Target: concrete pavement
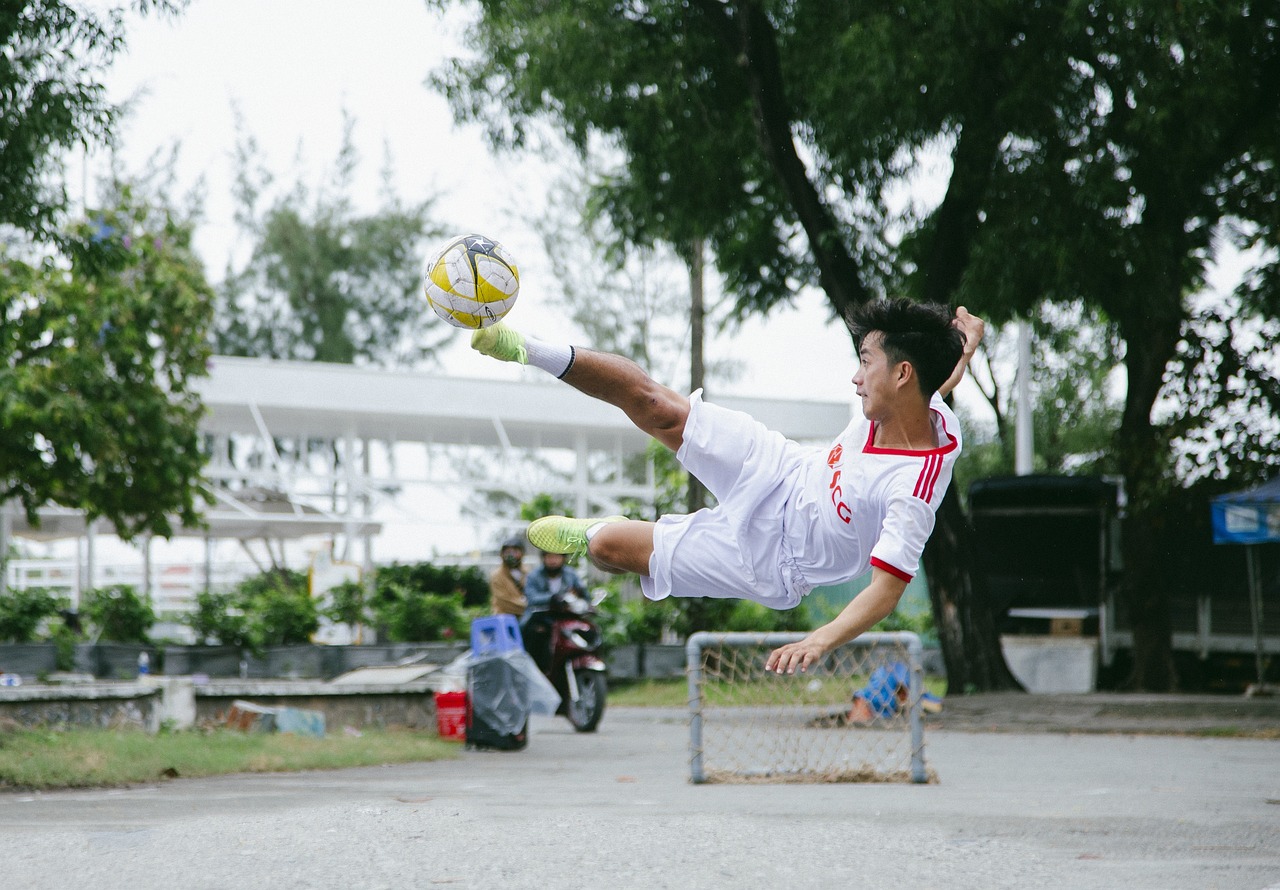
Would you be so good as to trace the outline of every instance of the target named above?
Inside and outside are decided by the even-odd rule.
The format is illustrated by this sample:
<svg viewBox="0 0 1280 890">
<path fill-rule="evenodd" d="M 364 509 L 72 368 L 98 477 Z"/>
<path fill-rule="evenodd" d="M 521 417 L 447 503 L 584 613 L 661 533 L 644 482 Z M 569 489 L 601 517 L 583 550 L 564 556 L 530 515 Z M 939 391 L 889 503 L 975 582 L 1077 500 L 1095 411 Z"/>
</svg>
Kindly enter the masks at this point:
<svg viewBox="0 0 1280 890">
<path fill-rule="evenodd" d="M 562 719 L 535 718 L 529 748 L 513 753 L 466 752 L 455 761 L 296 775 L 261 775 L 178 781 L 117 791 L 0 794 L 0 831 L 7 841 L 0 883 L 7 890 L 34 888 L 395 888 L 445 886 L 469 888 L 655 888 L 852 887 L 969 888 L 1280 889 L 1280 740 L 935 730 L 926 733 L 926 757 L 941 779 L 937 785 L 691 785 L 688 781 L 687 727 L 681 712 L 614 708 L 595 735 L 576 735 Z"/>
</svg>

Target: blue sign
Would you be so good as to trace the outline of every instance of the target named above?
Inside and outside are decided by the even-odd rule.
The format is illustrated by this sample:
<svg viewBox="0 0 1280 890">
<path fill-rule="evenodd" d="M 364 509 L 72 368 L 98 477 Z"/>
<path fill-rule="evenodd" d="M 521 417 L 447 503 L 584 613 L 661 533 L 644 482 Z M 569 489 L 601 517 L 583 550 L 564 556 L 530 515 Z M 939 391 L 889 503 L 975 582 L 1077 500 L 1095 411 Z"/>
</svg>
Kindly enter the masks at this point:
<svg viewBox="0 0 1280 890">
<path fill-rule="evenodd" d="M 1280 542 L 1280 478 L 1253 489 L 1220 496 L 1212 500 L 1211 511 L 1214 542 L 1218 544 L 1251 544 Z"/>
</svg>

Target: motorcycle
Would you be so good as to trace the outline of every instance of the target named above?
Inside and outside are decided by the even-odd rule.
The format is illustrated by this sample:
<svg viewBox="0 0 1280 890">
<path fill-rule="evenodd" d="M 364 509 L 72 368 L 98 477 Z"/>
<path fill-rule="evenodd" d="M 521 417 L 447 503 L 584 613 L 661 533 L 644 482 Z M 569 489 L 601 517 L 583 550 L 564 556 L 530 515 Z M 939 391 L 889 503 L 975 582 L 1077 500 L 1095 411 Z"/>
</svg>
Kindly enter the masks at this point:
<svg viewBox="0 0 1280 890">
<path fill-rule="evenodd" d="M 562 698 L 560 710 L 578 732 L 595 732 L 604 712 L 607 692 L 606 665 L 600 655 L 603 639 L 600 627 L 594 620 L 596 607 L 603 601 L 606 591 L 600 590 L 589 600 L 575 592 L 569 591 L 556 594 L 549 603 L 550 633 L 550 659 L 543 671 Z"/>
</svg>

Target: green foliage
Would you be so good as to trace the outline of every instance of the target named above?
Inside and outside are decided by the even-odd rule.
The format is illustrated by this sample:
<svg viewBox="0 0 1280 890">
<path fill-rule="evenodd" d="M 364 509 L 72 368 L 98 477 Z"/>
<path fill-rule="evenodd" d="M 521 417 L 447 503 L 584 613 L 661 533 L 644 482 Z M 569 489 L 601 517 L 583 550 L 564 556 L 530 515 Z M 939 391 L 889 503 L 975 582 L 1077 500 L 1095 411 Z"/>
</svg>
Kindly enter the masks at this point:
<svg viewBox="0 0 1280 890">
<path fill-rule="evenodd" d="M 333 622 L 355 626 L 367 623 L 369 618 L 365 584 L 359 581 L 345 581 L 328 590 L 330 604 L 324 614 Z"/>
<path fill-rule="evenodd" d="M 67 606 L 66 601 L 43 588 L 11 589 L 0 593 L 0 641 L 23 643 L 35 641 L 42 625 Z"/>
<path fill-rule="evenodd" d="M 460 594 L 466 606 L 488 606 L 488 581 L 477 567 L 439 566 L 426 562 L 409 564 L 395 563 L 391 565 L 378 567 L 375 574 L 376 598 L 380 598 L 384 587 L 395 586 L 428 594 Z"/>
<path fill-rule="evenodd" d="M 221 295 L 214 344 L 224 354 L 348 363 L 411 365 L 428 356 L 443 342 L 444 330 L 424 308 L 419 277 L 425 239 L 438 237 L 442 230 L 430 221 L 430 200 L 413 206 L 402 203 L 388 180 L 380 209 L 369 216 L 358 213 L 352 201 L 353 178 L 359 160 L 351 139 L 354 122 L 347 117 L 342 143 L 329 183 L 314 195 L 299 181 L 264 210 L 260 206 L 272 177 L 260 168 L 254 141 L 242 138 L 238 153 L 237 219 L 255 246 L 245 266 L 229 271 Z"/>
<path fill-rule="evenodd" d="M 120 112 L 109 102 L 100 76 L 126 44 L 120 6 L 108 4 L 72 4 L 57 0 L 36 0 L 24 3 L 7 3 L 0 21 L 0 105 L 0 225 L 11 225 L 44 239 L 54 234 L 56 217 L 66 204 L 66 188 L 58 175 L 63 154 L 81 145 L 109 142 Z M 186 0 L 138 0 L 130 4 L 136 11 L 171 14 L 186 6 Z"/>
<path fill-rule="evenodd" d="M 468 636 L 471 619 L 488 609 L 488 583 L 480 570 L 474 567 L 439 566 L 423 562 L 412 564 L 395 564 L 378 568 L 375 574 L 373 600 L 367 604 L 368 617 L 384 638 L 398 642 L 424 642 L 444 640 L 465 640 Z"/>
<path fill-rule="evenodd" d="M 670 598 L 656 602 L 641 598 L 623 602 L 616 596 L 609 596 L 600 607 L 598 617 L 608 645 L 660 643 L 668 632 L 681 641 L 698 630 L 744 632 L 808 631 L 815 625 L 806 605 L 787 611 L 773 610 L 749 600 L 692 599 Z M 690 609 L 690 604 L 710 604 L 713 608 L 700 614 Z"/>
<path fill-rule="evenodd" d="M 724 630 L 735 632 L 779 632 L 808 631 L 814 626 L 805 604 L 789 610 L 774 610 L 749 600 L 735 600 L 724 624 Z"/>
<path fill-rule="evenodd" d="M 146 530 L 168 537 L 173 515 L 189 526 L 198 524 L 197 498 L 201 495 L 203 464 L 197 425 L 203 410 L 193 387 L 194 379 L 207 373 L 208 348 L 204 339 L 213 306 L 202 269 L 191 250 L 189 227 L 162 208 L 153 207 L 122 185 L 116 203 L 74 226 L 61 241 L 64 255 L 28 264 L 9 255 L 0 260 L 0 430 L 0 501 L 17 498 L 34 522 L 37 507 L 50 501 L 108 519 L 126 539 Z"/>
<path fill-rule="evenodd" d="M 247 646 L 259 652 L 265 647 L 307 643 L 320 625 L 316 602 L 310 595 L 308 580 L 306 573 L 275 567 L 238 583 L 233 594 L 233 602 L 245 617 L 246 625 L 245 632 Z"/>
<path fill-rule="evenodd" d="M 196 596 L 196 608 L 186 616 L 185 623 L 192 628 L 198 644 L 218 644 L 241 647 L 249 644 L 247 619 L 236 604 L 236 597 L 232 594 L 201 591 Z"/>
<path fill-rule="evenodd" d="M 393 585 L 380 602 L 377 614 L 379 624 L 386 628 L 388 640 L 395 642 L 422 642 L 460 640 L 467 640 L 473 613 L 465 608 L 461 594 L 433 594 Z"/>
<path fill-rule="evenodd" d="M 573 516 L 574 512 L 567 499 L 558 497 L 545 493 L 540 493 L 520 506 L 520 519 L 525 522 L 530 522 L 544 516 L 555 515 Z"/>
<path fill-rule="evenodd" d="M 671 627 L 678 620 L 679 614 L 672 599 L 655 602 L 644 599 L 622 601 L 616 596 L 610 596 L 599 606 L 597 618 L 603 633 L 606 646 L 641 643 L 653 644 L 661 641 L 665 630 Z"/>
<path fill-rule="evenodd" d="M 89 590 L 82 599 L 80 612 L 93 627 L 97 638 L 120 643 L 147 643 L 149 631 L 156 621 L 156 615 L 149 599 L 141 595 L 130 585 L 121 584 Z"/>
</svg>

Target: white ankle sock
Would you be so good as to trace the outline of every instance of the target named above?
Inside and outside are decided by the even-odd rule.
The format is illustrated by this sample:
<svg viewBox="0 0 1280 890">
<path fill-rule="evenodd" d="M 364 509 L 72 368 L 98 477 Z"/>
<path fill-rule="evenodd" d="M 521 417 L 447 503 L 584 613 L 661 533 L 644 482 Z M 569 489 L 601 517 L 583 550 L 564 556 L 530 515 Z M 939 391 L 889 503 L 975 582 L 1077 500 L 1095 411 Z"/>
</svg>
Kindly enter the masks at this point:
<svg viewBox="0 0 1280 890">
<path fill-rule="evenodd" d="M 541 369 L 558 378 L 563 377 L 573 365 L 575 356 L 574 348 L 568 345 L 555 343 L 548 343 L 527 335 L 525 335 L 525 346 L 528 364 Z"/>
</svg>

